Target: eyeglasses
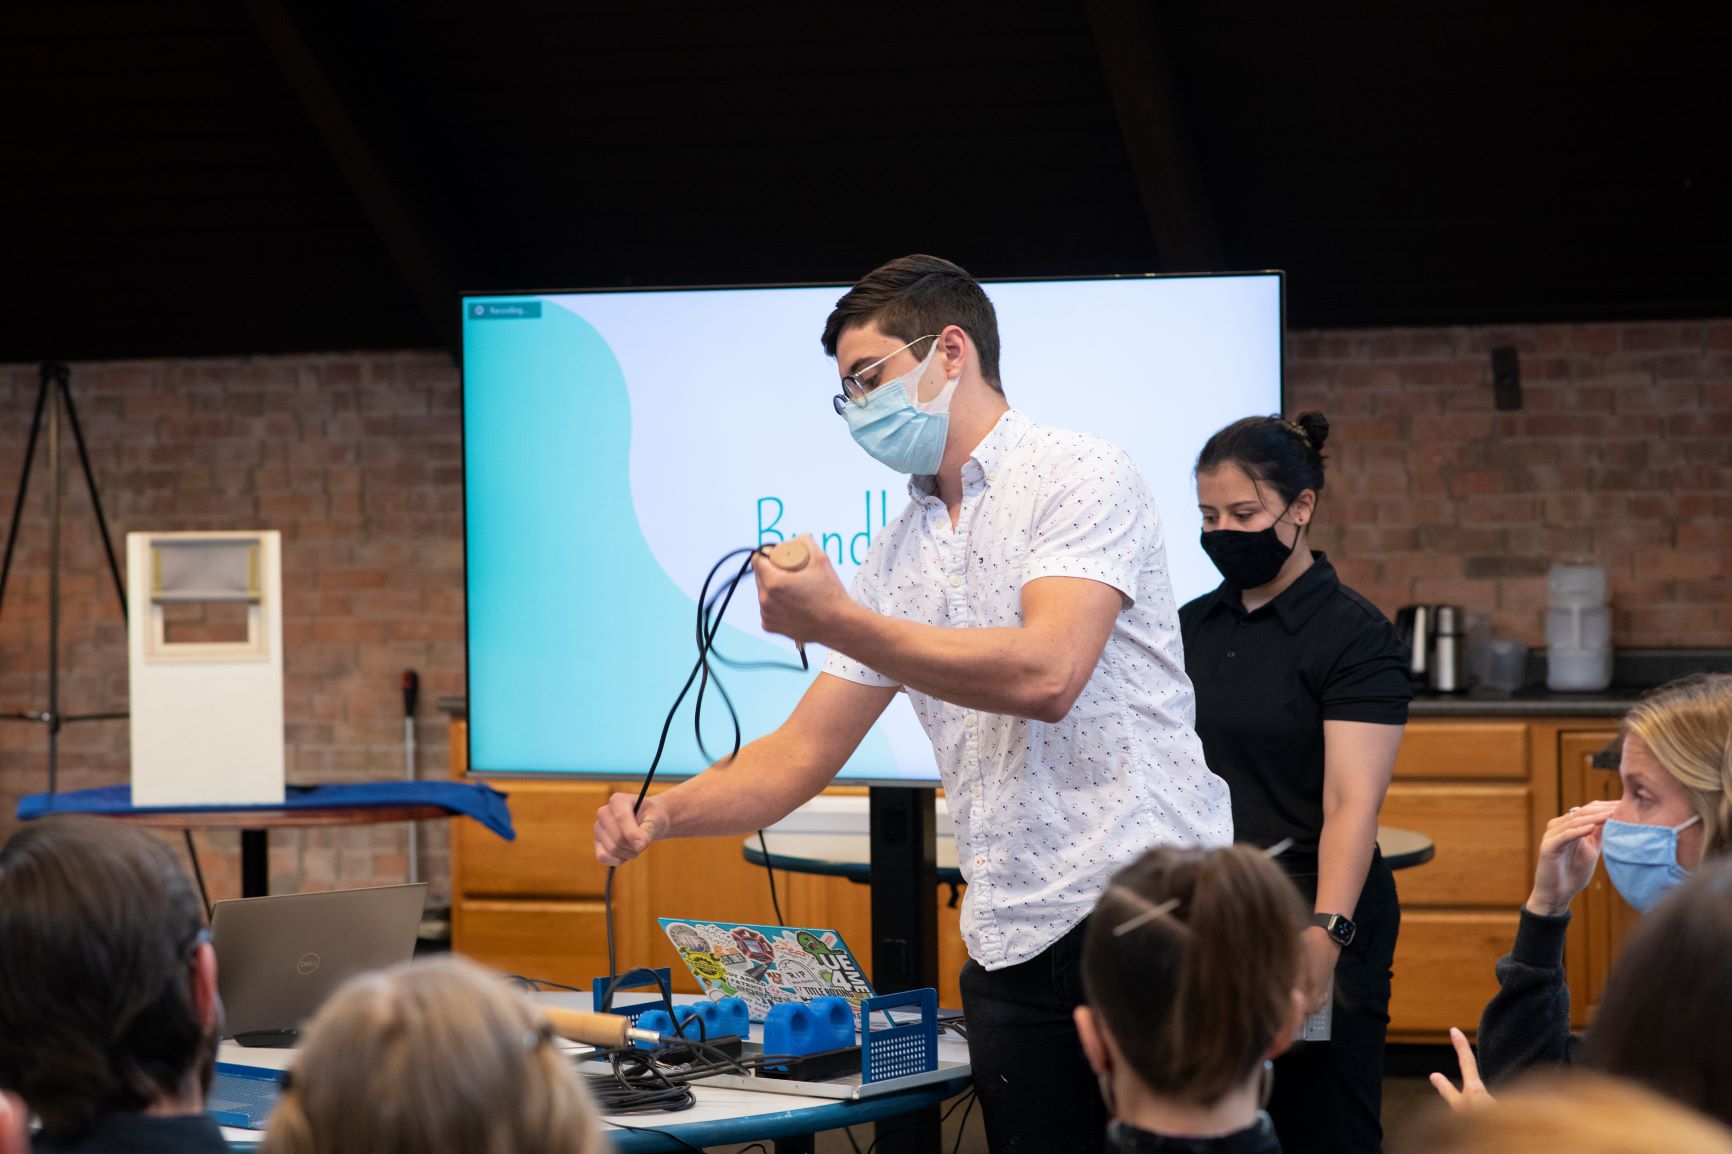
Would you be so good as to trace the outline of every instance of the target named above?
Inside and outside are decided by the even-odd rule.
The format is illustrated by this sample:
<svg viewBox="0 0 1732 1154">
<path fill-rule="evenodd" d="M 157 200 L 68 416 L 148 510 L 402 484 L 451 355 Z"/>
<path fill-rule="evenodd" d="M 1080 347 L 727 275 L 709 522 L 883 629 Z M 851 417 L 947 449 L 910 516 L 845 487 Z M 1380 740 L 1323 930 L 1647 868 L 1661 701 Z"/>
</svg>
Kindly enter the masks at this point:
<svg viewBox="0 0 1732 1154">
<path fill-rule="evenodd" d="M 911 341 L 855 373 L 843 377 L 841 381 L 842 393 L 833 396 L 833 408 L 838 415 L 843 415 L 848 403 L 864 406 L 870 394 L 877 386 L 864 384 L 861 379 L 901 352 L 911 348 L 923 341 L 936 338 L 937 334 L 930 334 Z"/>
</svg>

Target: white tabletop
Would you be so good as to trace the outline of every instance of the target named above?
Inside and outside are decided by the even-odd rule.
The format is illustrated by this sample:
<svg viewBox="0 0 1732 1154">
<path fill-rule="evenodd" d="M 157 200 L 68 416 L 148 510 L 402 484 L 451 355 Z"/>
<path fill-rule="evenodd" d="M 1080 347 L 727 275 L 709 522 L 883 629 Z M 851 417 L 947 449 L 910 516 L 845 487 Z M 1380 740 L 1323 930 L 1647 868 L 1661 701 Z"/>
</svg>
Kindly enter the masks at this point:
<svg viewBox="0 0 1732 1154">
<path fill-rule="evenodd" d="M 833 1099 L 695 1084 L 692 1088 L 695 1106 L 683 1111 L 604 1118 L 604 1128 L 625 1134 L 635 1128 L 664 1130 L 732 1123 L 749 1125 L 754 1118 L 766 1122 L 807 1111 L 828 1110 L 832 1119 L 839 1103 Z M 243 1047 L 225 1040 L 219 1048 L 218 1062 L 284 1070 L 294 1063 L 295 1049 Z M 533 1001 L 578 1010 L 590 1010 L 593 1003 L 590 994 L 570 992 L 543 992 L 532 995 Z M 254 1150 L 263 1139 L 263 1131 L 223 1127 L 223 1135 L 236 1150 Z M 940 1061 L 966 1063 L 968 1059 L 966 1043 L 947 1034 L 940 1034 L 938 1048 Z M 592 1048 L 561 1041 L 560 1047 L 578 1055 Z M 687 1003 L 701 1000 L 697 995 L 675 994 L 676 1002 Z M 581 1068 L 581 1072 L 604 1072 L 606 1067 L 599 1063 Z M 759 1039 L 761 1025 L 753 1023 L 752 1038 Z M 816 1118 L 814 1129 L 830 1128 Z"/>
</svg>

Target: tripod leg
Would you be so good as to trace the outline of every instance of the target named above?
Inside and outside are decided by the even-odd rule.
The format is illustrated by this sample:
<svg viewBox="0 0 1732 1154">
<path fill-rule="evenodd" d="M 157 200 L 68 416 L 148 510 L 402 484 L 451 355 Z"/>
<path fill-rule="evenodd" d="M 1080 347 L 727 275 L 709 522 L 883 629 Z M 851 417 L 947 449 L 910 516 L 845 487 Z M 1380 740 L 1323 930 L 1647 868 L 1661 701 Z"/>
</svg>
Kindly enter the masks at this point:
<svg viewBox="0 0 1732 1154">
<path fill-rule="evenodd" d="M 9 527 L 3 562 L 0 560 L 0 605 L 3 605 L 5 592 L 28 490 L 35 450 L 39 440 L 46 399 L 48 395 L 50 374 L 49 367 L 45 365 L 36 399 L 30 432 L 26 447 L 17 494 Z"/>
<path fill-rule="evenodd" d="M 49 615 L 48 723 L 49 731 L 48 793 L 58 793 L 58 735 L 61 723 L 59 681 L 62 549 L 63 480 L 60 455 L 61 393 L 56 389 L 50 395 L 47 408 L 50 542 L 48 599 Z M 45 381 L 53 370 L 48 366 L 43 367 Z"/>
<path fill-rule="evenodd" d="M 64 407 L 76 446 L 110 569 L 123 621 L 127 619 L 128 609 L 126 590 L 113 546 L 90 459 L 70 390 L 68 374 L 59 376 L 59 387 Z"/>
</svg>

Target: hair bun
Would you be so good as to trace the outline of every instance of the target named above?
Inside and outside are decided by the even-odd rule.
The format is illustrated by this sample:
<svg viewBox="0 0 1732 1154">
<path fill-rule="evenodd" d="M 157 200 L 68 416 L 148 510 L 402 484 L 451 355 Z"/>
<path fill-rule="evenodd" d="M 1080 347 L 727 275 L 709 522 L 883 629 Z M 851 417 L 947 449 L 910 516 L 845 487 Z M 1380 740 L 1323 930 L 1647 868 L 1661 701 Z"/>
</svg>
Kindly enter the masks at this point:
<svg viewBox="0 0 1732 1154">
<path fill-rule="evenodd" d="M 1330 427 L 1328 420 L 1321 411 L 1309 410 L 1299 413 L 1294 422 L 1305 435 L 1314 451 L 1321 452 L 1329 435 Z"/>
</svg>

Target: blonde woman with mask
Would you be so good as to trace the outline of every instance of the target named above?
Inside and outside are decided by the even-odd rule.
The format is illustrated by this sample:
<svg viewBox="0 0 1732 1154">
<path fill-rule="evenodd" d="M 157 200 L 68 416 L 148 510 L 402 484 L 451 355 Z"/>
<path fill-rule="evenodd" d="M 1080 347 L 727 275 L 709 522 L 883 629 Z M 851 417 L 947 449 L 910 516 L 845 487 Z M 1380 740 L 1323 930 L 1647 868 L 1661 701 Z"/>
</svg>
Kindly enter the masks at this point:
<svg viewBox="0 0 1732 1154">
<path fill-rule="evenodd" d="M 600 1154 L 607 1149 L 596 1110 L 570 1061 L 554 1049 L 552 1032 L 528 1002 L 496 975 L 460 958 L 411 964 L 361 977 L 339 989 L 313 1020 L 262 1144 L 263 1154 L 352 1154 L 365 1151 L 398 1154 Z"/>
<path fill-rule="evenodd" d="M 1478 1065 L 1491 1083 L 1534 1065 L 1575 1062 L 1582 1040 L 1569 1030 L 1570 1004 L 1562 958 L 1572 899 L 1587 886 L 1602 856 L 1612 883 L 1628 904 L 1646 913 L 1704 862 L 1732 853 L 1732 675 L 1696 675 L 1664 685 L 1639 701 L 1623 719 L 1620 767 L 1624 795 L 1619 800 L 1588 803 L 1550 821 L 1542 840 L 1533 891 L 1523 909 L 1514 949 L 1496 965 L 1501 989 L 1481 1016 Z M 1614 972 L 1614 980 L 1639 977 Z M 1467 1048 L 1457 1031 L 1457 1051 Z"/>
</svg>

